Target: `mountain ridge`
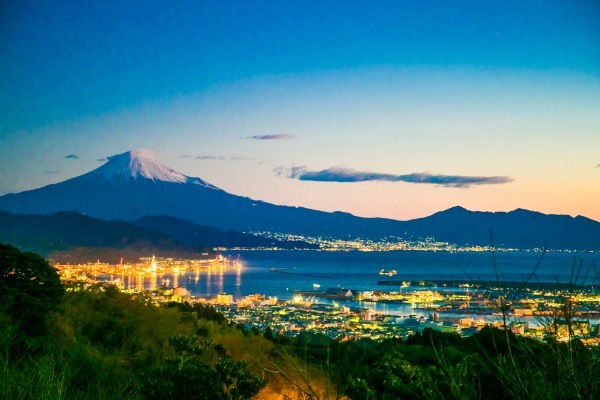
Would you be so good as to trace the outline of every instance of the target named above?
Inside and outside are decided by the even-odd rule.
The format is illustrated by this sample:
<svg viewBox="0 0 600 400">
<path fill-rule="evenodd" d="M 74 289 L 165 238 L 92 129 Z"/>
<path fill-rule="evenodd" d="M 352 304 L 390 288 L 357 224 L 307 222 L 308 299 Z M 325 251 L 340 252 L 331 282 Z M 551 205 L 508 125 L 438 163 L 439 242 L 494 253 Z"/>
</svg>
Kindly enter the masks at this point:
<svg viewBox="0 0 600 400">
<path fill-rule="evenodd" d="M 223 230 L 250 231 L 272 231 L 300 232 L 312 235 L 344 236 L 351 231 L 366 236 L 375 236 L 391 234 L 397 230 L 394 226 L 398 221 L 380 218 L 374 219 L 357 217 L 347 213 L 329 213 L 300 207 L 278 206 L 266 202 L 228 193 L 198 178 L 160 180 L 149 178 L 126 169 L 120 174 L 104 174 L 105 171 L 120 171 L 122 165 L 135 165 L 137 158 L 144 157 L 143 162 L 157 164 L 155 169 L 166 170 L 170 169 L 149 159 L 147 155 L 129 151 L 109 158 L 104 165 L 83 175 L 58 183 L 19 193 L 0 196 L 0 209 L 15 213 L 38 213 L 45 214 L 61 211 L 75 211 L 98 218 L 109 220 L 117 219 L 132 221 L 150 215 L 169 215 L 201 225 L 206 225 Z M 117 177 L 106 180 L 107 176 Z"/>
<path fill-rule="evenodd" d="M 199 225 L 242 232 L 265 231 L 345 239 L 358 237 L 376 240 L 391 236 L 406 238 L 434 237 L 439 241 L 445 241 L 459 245 L 490 245 L 490 230 L 501 245 L 514 248 L 549 247 L 560 249 L 600 250 L 600 223 L 589 218 L 552 215 L 521 209 L 505 212 L 470 211 L 458 205 L 427 217 L 406 221 L 383 218 L 366 218 L 339 211 L 332 213 L 305 208 L 273 204 L 229 193 L 198 178 L 188 177 L 154 161 L 146 152 L 130 151 L 109 158 L 106 164 L 83 175 L 58 183 L 19 193 L 0 196 L 0 209 L 15 213 L 29 213 L 48 214 L 59 211 L 74 211 L 105 220 L 122 220 L 132 222 L 147 216 L 166 215 Z"/>
<path fill-rule="evenodd" d="M 124 221 L 107 221 L 90 217 L 71 211 L 64 211 L 51 214 L 14 214 L 0 210 L 0 242 L 7 243 L 27 251 L 36 252 L 57 260 L 72 262 L 89 262 L 98 259 L 115 262 L 121 257 L 132 260 L 155 253 L 165 256 L 186 255 L 190 257 L 198 257 L 200 253 L 213 253 L 208 247 L 187 245 L 159 230 L 140 227 Z"/>
<path fill-rule="evenodd" d="M 315 249 L 319 246 L 310 243 L 295 241 L 283 241 L 261 237 L 230 230 L 224 231 L 204 225 L 200 225 L 174 217 L 166 215 L 159 215 L 155 216 L 146 216 L 132 222 L 134 225 L 146 228 L 159 230 L 168 234 L 178 240 L 191 245 L 205 245 L 213 248 L 222 247 L 230 248 L 239 247 L 244 247 L 248 248 L 257 247 L 289 249 Z"/>
<path fill-rule="evenodd" d="M 313 248 L 317 246 L 302 242 L 283 242 L 278 240 L 264 238 L 233 231 L 224 232 L 214 228 L 196 225 L 190 222 L 177 220 L 173 217 L 149 216 L 133 222 L 117 220 L 107 221 L 83 215 L 73 211 L 65 211 L 48 214 L 14 214 L 0 210 L 0 241 L 26 250 L 40 253 L 48 256 L 60 253 L 62 259 L 68 259 L 69 254 L 75 252 L 82 253 L 82 249 L 86 249 L 85 254 L 100 254 L 94 258 L 106 258 L 103 253 L 108 249 L 121 250 L 123 254 L 145 256 L 152 253 L 156 253 L 162 256 L 192 256 L 196 253 L 214 253 L 212 249 L 223 247 L 256 247 L 298 249 Z M 177 231 L 182 224 L 200 233 L 199 235 L 183 235 Z M 86 262 L 94 259 L 85 259 Z"/>
<path fill-rule="evenodd" d="M 494 244 L 505 247 L 526 248 L 539 248 L 544 247 L 557 249 L 600 250 L 600 223 L 586 217 L 555 214 L 545 214 L 540 212 L 522 209 L 504 212 L 470 211 L 461 207 L 454 207 L 438 212 L 427 217 L 406 221 L 407 229 L 414 235 L 420 235 L 430 234 L 440 241 L 456 242 L 457 237 L 461 238 L 461 244 L 486 245 Z"/>
</svg>

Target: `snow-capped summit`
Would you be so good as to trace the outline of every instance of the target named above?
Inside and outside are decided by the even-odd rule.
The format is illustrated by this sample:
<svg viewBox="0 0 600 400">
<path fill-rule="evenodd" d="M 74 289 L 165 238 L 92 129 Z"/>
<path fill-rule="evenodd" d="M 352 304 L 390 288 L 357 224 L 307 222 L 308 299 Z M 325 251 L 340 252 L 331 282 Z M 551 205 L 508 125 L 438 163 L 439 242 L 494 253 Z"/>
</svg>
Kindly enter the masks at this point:
<svg viewBox="0 0 600 400">
<path fill-rule="evenodd" d="M 80 180 L 98 179 L 99 177 L 105 180 L 122 181 L 144 179 L 155 181 L 175 183 L 189 183 L 198 185 L 213 189 L 218 189 L 218 188 L 198 178 L 189 177 L 155 161 L 152 155 L 148 152 L 143 150 L 131 150 L 124 153 L 107 157 L 108 161 L 102 166 L 80 177 Z"/>
<path fill-rule="evenodd" d="M 228 193 L 197 178 L 191 178 L 157 162 L 145 151 L 136 150 L 109 157 L 107 162 L 95 170 L 71 179 L 24 192 L 0 196 L 0 210 L 22 214 L 47 214 L 62 211 L 75 211 L 99 219 L 134 221 L 146 216 L 169 216 L 196 224 L 210 226 L 225 230 L 285 232 L 310 236 L 381 238 L 405 234 L 409 237 L 434 237 L 438 240 L 453 243 L 486 246 L 491 227 L 505 247 L 530 248 L 542 245 L 558 249 L 570 248 L 596 251 L 600 249 L 600 223 L 582 217 L 572 218 L 568 216 L 546 215 L 519 210 L 508 213 L 471 212 L 461 208 L 455 208 L 410 222 L 403 222 L 380 218 L 364 218 L 341 212 L 331 213 L 303 208 L 276 205 Z M 92 228 L 81 226 L 81 233 Z M 0 234 L 7 229 L 0 224 Z"/>
</svg>

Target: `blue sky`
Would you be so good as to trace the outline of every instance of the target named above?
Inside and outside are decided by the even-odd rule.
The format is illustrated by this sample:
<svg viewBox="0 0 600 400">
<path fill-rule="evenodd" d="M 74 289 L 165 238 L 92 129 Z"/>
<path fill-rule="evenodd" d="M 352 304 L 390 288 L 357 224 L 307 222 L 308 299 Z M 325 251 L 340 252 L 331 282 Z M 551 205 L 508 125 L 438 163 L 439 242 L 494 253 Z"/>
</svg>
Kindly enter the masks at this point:
<svg viewBox="0 0 600 400">
<path fill-rule="evenodd" d="M 600 220 L 600 208 L 594 202 L 600 194 L 600 65 L 600 7 L 597 2 L 500 1 L 496 2 L 298 2 L 294 1 L 230 2 L 96 2 L 48 1 L 38 3 L 6 1 L 0 8 L 0 194 L 25 190 L 78 175 L 101 164 L 96 160 L 134 148 L 151 148 L 158 160 L 189 175 L 199 176 L 231 192 L 273 202 L 403 219 L 417 217 L 459 204 L 468 208 L 495 211 L 522 207 L 551 213 L 583 214 Z M 401 181 L 324 182 L 305 179 L 335 167 L 362 173 L 401 176 L 422 173 L 438 176 L 511 177 L 504 183 L 461 188 Z M 276 172 L 302 166 L 310 173 L 302 179 Z M 248 139 L 268 135 L 284 135 L 281 140 Z"/>
</svg>

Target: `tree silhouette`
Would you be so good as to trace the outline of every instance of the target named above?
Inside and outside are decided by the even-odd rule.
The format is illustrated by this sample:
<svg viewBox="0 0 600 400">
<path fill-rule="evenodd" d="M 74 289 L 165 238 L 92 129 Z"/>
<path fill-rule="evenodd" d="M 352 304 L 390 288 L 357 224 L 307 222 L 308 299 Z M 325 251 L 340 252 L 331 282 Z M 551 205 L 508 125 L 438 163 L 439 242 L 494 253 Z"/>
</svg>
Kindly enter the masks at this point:
<svg viewBox="0 0 600 400">
<path fill-rule="evenodd" d="M 12 246 L 0 244 L 0 310 L 4 311 L 13 322 L 19 324 L 22 331 L 31 335 L 43 335 L 46 330 L 46 319 L 49 312 L 56 309 L 60 303 L 64 292 L 59 276 L 56 270 L 50 266 L 46 260 L 34 253 L 22 252 Z"/>
</svg>

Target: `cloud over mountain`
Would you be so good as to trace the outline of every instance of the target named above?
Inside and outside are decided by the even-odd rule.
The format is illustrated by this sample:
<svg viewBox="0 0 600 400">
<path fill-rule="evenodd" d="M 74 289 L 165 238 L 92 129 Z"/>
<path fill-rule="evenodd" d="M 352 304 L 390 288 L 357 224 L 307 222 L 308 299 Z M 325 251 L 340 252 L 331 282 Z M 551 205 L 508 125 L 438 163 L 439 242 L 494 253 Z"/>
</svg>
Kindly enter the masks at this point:
<svg viewBox="0 0 600 400">
<path fill-rule="evenodd" d="M 222 156 L 200 155 L 202 156 L 198 156 L 194 157 L 194 159 L 201 160 L 225 160 L 226 158 Z"/>
<path fill-rule="evenodd" d="M 268 134 L 266 135 L 256 135 L 248 137 L 249 139 L 262 140 L 291 140 L 296 138 L 296 136 L 292 134 Z"/>
<path fill-rule="evenodd" d="M 184 155 L 177 157 L 180 158 L 186 159 L 205 160 L 210 160 L 227 161 L 225 160 L 234 161 L 238 161 L 251 160 L 254 158 L 244 157 L 234 156 L 228 157 L 224 156 L 202 155 L 195 156 L 191 155 Z"/>
<path fill-rule="evenodd" d="M 502 240 L 502 246 L 524 249 L 545 246 L 552 249 L 577 249 L 598 251 L 600 247 L 600 223 L 587 218 L 542 214 L 520 209 L 509 213 L 470 212 L 463 208 L 456 207 L 429 217 L 406 222 L 383 218 L 371 218 L 357 217 L 345 212 L 330 213 L 301 207 L 281 206 L 250 198 L 229 193 L 197 177 L 190 177 L 157 162 L 148 152 L 134 150 L 108 157 L 106 163 L 82 175 L 36 189 L 0 196 L 0 210 L 16 214 L 49 214 L 61 211 L 75 211 L 87 216 L 107 220 L 134 221 L 147 216 L 168 216 L 187 221 L 191 224 L 212 226 L 221 230 L 285 232 L 307 236 L 323 236 L 341 238 L 351 236 L 379 240 L 385 237 L 403 235 L 413 238 L 435 237 L 439 241 L 459 244 L 488 245 L 490 228 Z M 425 183 L 441 186 L 462 187 L 511 181 L 509 177 L 474 177 L 422 174 L 397 175 L 356 171 L 340 167 L 310 172 L 305 166 L 289 169 L 281 168 L 278 172 L 284 176 L 295 179 L 351 182 L 380 180 Z M 191 226 L 190 234 L 195 235 L 197 231 L 195 226 Z M 79 233 L 65 227 L 73 236 Z M 94 234 L 95 229 L 83 229 L 89 233 Z M 0 228 L 5 227 L 0 220 Z"/>
<path fill-rule="evenodd" d="M 425 173 L 415 173 L 399 175 L 382 173 L 361 172 L 348 168 L 338 166 L 318 171 L 311 171 L 303 166 L 287 168 L 279 167 L 274 170 L 276 175 L 292 179 L 307 181 L 334 182 L 358 182 L 375 181 L 402 182 L 426 184 L 430 184 L 447 187 L 460 188 L 467 188 L 478 185 L 501 184 L 511 182 L 515 179 L 508 176 L 473 176 L 445 175 Z"/>
</svg>

